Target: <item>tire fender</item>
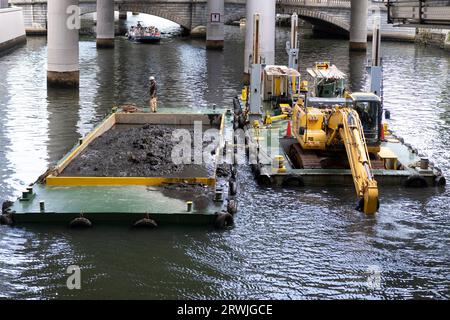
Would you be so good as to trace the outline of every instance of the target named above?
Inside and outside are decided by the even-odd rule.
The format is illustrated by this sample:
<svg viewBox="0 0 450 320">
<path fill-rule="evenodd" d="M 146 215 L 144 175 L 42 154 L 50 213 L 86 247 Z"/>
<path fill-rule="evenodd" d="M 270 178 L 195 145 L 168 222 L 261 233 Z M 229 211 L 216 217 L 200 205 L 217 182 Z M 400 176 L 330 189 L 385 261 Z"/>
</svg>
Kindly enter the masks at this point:
<svg viewBox="0 0 450 320">
<path fill-rule="evenodd" d="M 222 213 L 218 213 L 215 220 L 214 225 L 216 229 L 223 230 L 232 227 L 234 224 L 234 219 L 232 215 L 230 213 L 226 212 L 220 212 Z"/>
<path fill-rule="evenodd" d="M 424 177 L 423 177 L 419 175 L 412 175 L 408 177 L 405 182 L 405 187 L 410 188 L 424 188 L 428 187 L 428 184 Z"/>
<path fill-rule="evenodd" d="M 434 182 L 435 184 L 435 186 L 440 187 L 444 187 L 446 184 L 446 180 L 444 176 L 440 175 L 436 177 Z"/>
<path fill-rule="evenodd" d="M 88 219 L 82 216 L 75 218 L 69 223 L 70 228 L 76 229 L 76 228 L 80 229 L 85 228 L 91 228 L 92 226 L 92 222 Z"/>
<path fill-rule="evenodd" d="M 304 182 L 302 177 L 288 177 L 283 181 L 282 185 L 285 187 L 302 187 L 304 186 Z"/>
<path fill-rule="evenodd" d="M 231 214 L 231 215 L 235 215 L 237 212 L 237 204 L 236 200 L 229 200 L 227 206 L 227 212 Z"/>
<path fill-rule="evenodd" d="M 10 226 L 14 224 L 14 217 L 11 213 L 7 213 L 5 214 L 1 214 L 0 217 L 0 225 L 6 225 Z"/>
<path fill-rule="evenodd" d="M 144 218 L 135 222 L 133 225 L 134 228 L 144 228 L 153 229 L 157 227 L 157 223 L 153 220 L 149 218 Z"/>
</svg>

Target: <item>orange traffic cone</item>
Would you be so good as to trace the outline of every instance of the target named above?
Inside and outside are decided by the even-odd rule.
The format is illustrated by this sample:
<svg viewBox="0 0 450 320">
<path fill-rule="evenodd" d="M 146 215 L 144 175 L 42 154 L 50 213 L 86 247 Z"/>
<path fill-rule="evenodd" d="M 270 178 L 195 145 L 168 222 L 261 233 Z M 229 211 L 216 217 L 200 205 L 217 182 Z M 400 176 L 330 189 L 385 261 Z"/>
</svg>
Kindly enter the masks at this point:
<svg viewBox="0 0 450 320">
<path fill-rule="evenodd" d="M 288 122 L 286 132 L 285 138 L 291 138 L 292 136 L 291 120 L 288 120 Z"/>
</svg>

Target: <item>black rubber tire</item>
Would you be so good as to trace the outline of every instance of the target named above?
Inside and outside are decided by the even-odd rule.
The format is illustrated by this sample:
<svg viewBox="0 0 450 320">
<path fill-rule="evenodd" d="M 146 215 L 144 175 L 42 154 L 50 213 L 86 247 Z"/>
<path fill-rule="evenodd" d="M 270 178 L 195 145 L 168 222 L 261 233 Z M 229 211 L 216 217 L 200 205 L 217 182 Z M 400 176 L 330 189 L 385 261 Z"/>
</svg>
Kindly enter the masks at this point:
<svg viewBox="0 0 450 320">
<path fill-rule="evenodd" d="M 234 196 L 237 194 L 237 185 L 236 181 L 232 180 L 230 180 L 229 185 L 229 195 Z"/>
<path fill-rule="evenodd" d="M 248 137 L 245 137 L 245 154 L 247 159 L 249 158 L 250 150 L 249 141 Z"/>
<path fill-rule="evenodd" d="M 142 228 L 153 229 L 157 227 L 157 223 L 153 220 L 149 218 L 144 218 L 135 222 L 133 225 L 134 228 Z"/>
<path fill-rule="evenodd" d="M 419 175 L 412 175 L 407 178 L 405 182 L 405 187 L 410 188 L 424 188 L 428 187 L 428 184 L 424 177 L 423 177 Z"/>
<path fill-rule="evenodd" d="M 70 228 L 74 229 L 78 229 L 91 228 L 92 226 L 92 222 L 88 219 L 84 217 L 76 217 L 78 218 L 74 218 L 69 224 Z"/>
<path fill-rule="evenodd" d="M 231 177 L 234 179 L 238 178 L 237 177 L 237 165 L 233 165 L 231 169 Z"/>
<path fill-rule="evenodd" d="M 262 174 L 258 175 L 256 179 L 259 185 L 261 186 L 268 187 L 272 185 L 272 180 L 270 176 L 266 175 L 260 175 Z"/>
<path fill-rule="evenodd" d="M 14 219 L 12 214 L 1 214 L 0 217 L 0 225 L 6 225 L 10 226 L 14 224 Z"/>
<path fill-rule="evenodd" d="M 238 121 L 238 128 L 243 129 L 244 129 L 245 125 L 245 120 L 243 116 L 244 115 L 240 115 Z"/>
<path fill-rule="evenodd" d="M 444 176 L 440 175 L 436 177 L 434 182 L 436 187 L 444 187 L 446 184 L 446 180 Z"/>
<path fill-rule="evenodd" d="M 220 230 L 224 230 L 229 228 L 233 226 L 234 224 L 234 219 L 232 215 L 230 213 L 226 212 L 222 212 L 217 215 L 214 224 L 215 228 Z"/>
<path fill-rule="evenodd" d="M 302 187 L 304 186 L 304 182 L 302 178 L 300 177 L 288 177 L 283 181 L 282 186 L 287 187 Z"/>
<path fill-rule="evenodd" d="M 2 212 L 0 213 L 7 213 L 8 209 L 13 205 L 13 202 L 11 201 L 4 201 L 2 204 Z"/>
<path fill-rule="evenodd" d="M 229 200 L 227 204 L 227 212 L 231 214 L 231 215 L 235 215 L 237 212 L 237 204 L 236 200 Z"/>
<path fill-rule="evenodd" d="M 257 178 L 258 180 L 258 178 L 261 174 L 261 166 L 260 164 L 256 164 L 256 165 L 253 172 L 256 180 Z"/>
<path fill-rule="evenodd" d="M 235 114 L 240 115 L 242 112 L 242 107 L 241 105 L 238 97 L 235 97 L 233 100 L 233 109 Z"/>
</svg>

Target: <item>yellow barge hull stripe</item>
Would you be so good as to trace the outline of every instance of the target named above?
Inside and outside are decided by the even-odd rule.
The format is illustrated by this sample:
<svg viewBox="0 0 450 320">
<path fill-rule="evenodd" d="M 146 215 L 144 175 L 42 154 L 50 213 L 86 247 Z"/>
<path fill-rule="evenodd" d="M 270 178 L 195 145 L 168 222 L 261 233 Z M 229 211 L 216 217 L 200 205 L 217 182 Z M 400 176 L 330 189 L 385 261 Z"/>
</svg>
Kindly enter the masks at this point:
<svg viewBox="0 0 450 320">
<path fill-rule="evenodd" d="M 177 184 L 181 183 L 194 184 L 199 184 L 215 186 L 215 178 L 200 177 L 190 178 L 184 178 L 178 177 L 174 178 L 152 177 L 83 177 L 55 176 L 51 175 L 46 178 L 46 185 L 49 186 L 129 186 L 133 185 L 156 186 L 167 184 Z"/>
</svg>

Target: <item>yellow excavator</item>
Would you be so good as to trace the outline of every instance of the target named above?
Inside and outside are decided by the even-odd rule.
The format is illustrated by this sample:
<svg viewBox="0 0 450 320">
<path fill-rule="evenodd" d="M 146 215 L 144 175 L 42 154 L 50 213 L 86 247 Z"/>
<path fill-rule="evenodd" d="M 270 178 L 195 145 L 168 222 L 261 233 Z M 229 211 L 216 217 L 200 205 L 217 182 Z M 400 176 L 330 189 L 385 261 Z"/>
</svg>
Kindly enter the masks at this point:
<svg viewBox="0 0 450 320">
<path fill-rule="evenodd" d="M 293 148 L 292 152 L 296 153 L 295 157 L 302 161 L 302 153 L 312 150 L 317 151 L 327 151 L 334 153 L 345 150 L 352 175 L 358 199 L 358 209 L 367 214 L 373 214 L 378 210 L 379 204 L 377 183 L 373 176 L 369 153 L 364 134 L 364 130 L 358 113 L 354 108 L 343 105 L 337 105 L 325 108 L 313 107 L 306 107 L 301 99 L 295 105 L 293 112 L 293 128 L 294 134 L 298 142 Z M 379 149 L 376 145 L 372 145 L 371 149 Z M 305 162 L 308 156 L 303 156 Z"/>
</svg>

